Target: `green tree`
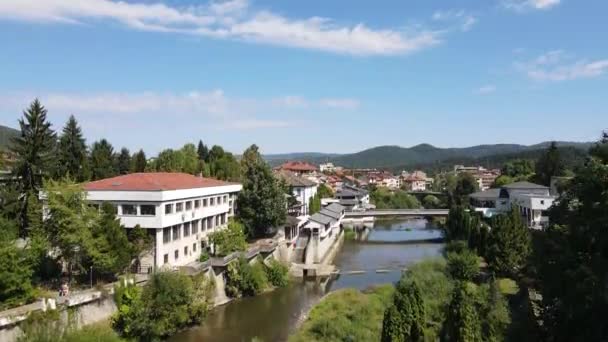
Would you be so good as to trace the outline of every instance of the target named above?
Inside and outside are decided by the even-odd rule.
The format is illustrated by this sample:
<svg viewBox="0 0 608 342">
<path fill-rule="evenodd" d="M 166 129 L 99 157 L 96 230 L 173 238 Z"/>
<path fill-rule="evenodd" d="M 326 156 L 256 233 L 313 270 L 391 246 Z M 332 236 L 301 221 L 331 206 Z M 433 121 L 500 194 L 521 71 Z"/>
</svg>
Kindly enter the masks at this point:
<svg viewBox="0 0 608 342">
<path fill-rule="evenodd" d="M 179 150 L 176 151 L 172 149 L 165 149 L 159 153 L 157 157 L 154 161 L 154 168 L 156 171 L 167 172 L 181 172 L 183 164 L 182 155 Z"/>
<path fill-rule="evenodd" d="M 243 224 L 233 219 L 230 219 L 227 228 L 210 234 L 209 240 L 213 247 L 215 256 L 225 256 L 238 251 L 245 251 L 247 247 L 246 237 Z"/>
<path fill-rule="evenodd" d="M 415 281 L 407 281 L 403 279 L 397 283 L 392 305 L 386 310 L 383 319 L 381 341 L 386 342 L 409 341 L 424 341 L 425 319 L 425 308 L 420 289 Z"/>
<path fill-rule="evenodd" d="M 143 150 L 144 149 L 141 149 L 133 155 L 132 160 L 133 165 L 132 167 L 132 171 L 138 173 L 145 172 L 147 164 L 147 161 L 146 156 Z"/>
<path fill-rule="evenodd" d="M 197 151 L 198 157 L 200 161 L 208 162 L 209 160 L 209 150 L 207 146 L 201 141 L 203 140 L 199 140 L 197 148 Z"/>
<path fill-rule="evenodd" d="M 552 142 L 545 152 L 541 155 L 536 163 L 535 176 L 537 182 L 543 185 L 548 186 L 550 185 L 551 178 L 557 176 L 565 176 L 565 167 L 561 158 L 556 142 Z"/>
<path fill-rule="evenodd" d="M 125 147 L 123 147 L 118 155 L 115 159 L 116 159 L 117 166 L 116 168 L 119 174 L 121 175 L 128 174 L 131 168 L 131 163 L 132 163 L 130 151 Z"/>
<path fill-rule="evenodd" d="M 500 174 L 514 178 L 527 177 L 534 173 L 534 165 L 532 161 L 527 159 L 515 159 L 517 160 L 510 161 L 504 164 Z"/>
<path fill-rule="evenodd" d="M 17 214 L 17 220 L 20 230 L 20 236 L 26 236 L 29 228 L 29 223 L 27 217 L 27 207 L 30 197 L 37 197 L 38 193 L 42 186 L 43 178 L 49 175 L 51 169 L 55 158 L 54 154 L 56 141 L 56 136 L 51 128 L 51 124 L 47 120 L 47 111 L 36 98 L 28 109 L 24 111 L 23 118 L 19 119 L 20 133 L 12 142 L 10 148 L 15 157 L 15 162 L 13 166 L 13 174 L 17 182 L 17 189 L 21 195 L 19 197 L 19 208 Z"/>
<path fill-rule="evenodd" d="M 468 249 L 465 249 L 457 253 L 455 252 L 447 253 L 447 271 L 453 279 L 461 281 L 472 281 L 479 272 L 479 258 L 474 252 Z"/>
<path fill-rule="evenodd" d="M 430 195 L 426 195 L 423 199 L 422 201 L 424 208 L 429 209 L 439 208 L 441 206 L 441 202 L 436 196 Z"/>
<path fill-rule="evenodd" d="M 247 233 L 251 236 L 262 236 L 266 234 L 270 228 L 277 227 L 285 222 L 286 214 L 286 206 L 284 192 L 278 180 L 274 177 L 270 168 L 265 162 L 260 154 L 256 145 L 253 145 L 245 151 L 241 160 L 241 168 L 243 175 L 243 188 L 238 197 L 238 214 L 240 219 L 247 229 Z"/>
<path fill-rule="evenodd" d="M 492 187 L 494 188 L 498 188 L 503 187 L 503 186 L 514 182 L 514 179 L 511 177 L 507 175 L 501 175 L 495 179 L 493 184 Z"/>
<path fill-rule="evenodd" d="M 96 272 L 104 276 L 111 278 L 117 274 L 123 272 L 130 264 L 132 260 L 133 248 L 127 236 L 125 229 L 116 216 L 116 208 L 111 204 L 106 202 L 101 205 L 101 212 L 91 230 L 91 239 L 87 245 L 87 255 L 90 260 L 90 264 Z"/>
<path fill-rule="evenodd" d="M 13 306 L 21 305 L 33 299 L 33 288 L 31 283 L 32 273 L 27 257 L 26 251 L 22 248 L 17 247 L 16 241 L 17 233 L 17 228 L 15 223 L 0 216 L 0 230 L 1 234 L 0 239 L 0 308 L 4 309 Z"/>
<path fill-rule="evenodd" d="M 91 175 L 93 180 L 97 180 L 116 176 L 118 172 L 115 167 L 114 156 L 114 150 L 111 144 L 106 139 L 102 139 L 94 143 L 91 150 L 90 160 L 91 170 Z"/>
<path fill-rule="evenodd" d="M 491 269 L 498 274 L 507 275 L 512 275 L 516 274 L 524 267 L 531 252 L 531 239 L 529 230 L 522 220 L 518 210 L 513 209 L 507 214 L 499 215 L 493 218 L 489 235 L 486 255 L 486 259 Z"/>
<path fill-rule="evenodd" d="M 470 293 L 467 289 L 467 283 L 458 281 L 453 290 L 451 299 L 448 307 L 447 314 L 443 329 L 442 335 L 442 341 L 459 342 L 471 342 L 482 341 L 481 323 L 474 302 Z"/>
<path fill-rule="evenodd" d="M 479 190 L 479 186 L 476 180 L 473 175 L 467 172 L 462 172 L 457 176 L 456 183 L 452 196 L 454 200 L 457 204 L 462 205 L 466 203 L 467 196 Z"/>
<path fill-rule="evenodd" d="M 71 115 L 63 129 L 62 134 L 59 140 L 57 164 L 57 177 L 62 178 L 68 176 L 79 182 L 85 181 L 89 178 L 88 155 L 87 146 L 80 127 L 74 116 Z"/>
<path fill-rule="evenodd" d="M 196 174 L 199 170 L 199 156 L 195 147 L 194 144 L 185 144 L 180 151 L 182 158 L 182 166 L 180 171 L 191 174 Z"/>
</svg>

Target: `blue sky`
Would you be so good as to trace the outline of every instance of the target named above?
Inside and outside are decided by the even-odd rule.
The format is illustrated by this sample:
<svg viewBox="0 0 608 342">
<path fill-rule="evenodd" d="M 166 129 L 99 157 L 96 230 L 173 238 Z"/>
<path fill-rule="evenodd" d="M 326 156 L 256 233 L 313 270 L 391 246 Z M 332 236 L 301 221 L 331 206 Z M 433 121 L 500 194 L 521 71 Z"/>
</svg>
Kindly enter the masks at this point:
<svg viewBox="0 0 608 342">
<path fill-rule="evenodd" d="M 467 146 L 485 143 L 535 143 L 552 139 L 582 141 L 595 140 L 608 125 L 608 47 L 606 43 L 608 2 L 601 0 L 474 0 L 452 1 L 426 0 L 318 0 L 296 1 L 238 0 L 204 2 L 191 0 L 128 1 L 94 0 L 76 2 L 71 0 L 1 0 L 0 13 L 0 124 L 15 127 L 22 110 L 36 97 L 40 98 L 58 130 L 73 113 L 82 125 L 89 143 L 104 136 L 116 146 L 153 152 L 201 139 L 239 153 L 254 142 L 266 153 L 304 151 L 351 152 L 383 144 L 409 146 L 424 142 L 439 146 Z"/>
</svg>

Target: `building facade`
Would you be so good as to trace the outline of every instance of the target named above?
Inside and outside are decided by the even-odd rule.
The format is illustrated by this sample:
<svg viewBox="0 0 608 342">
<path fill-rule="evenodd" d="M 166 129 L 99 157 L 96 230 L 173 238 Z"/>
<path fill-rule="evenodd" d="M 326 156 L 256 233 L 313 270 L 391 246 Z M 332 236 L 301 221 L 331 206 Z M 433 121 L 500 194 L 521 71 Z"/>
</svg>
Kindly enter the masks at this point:
<svg viewBox="0 0 608 342">
<path fill-rule="evenodd" d="M 241 184 L 225 182 L 208 178 L 204 178 L 182 173 L 135 173 L 86 183 L 84 187 L 87 194 L 87 200 L 93 203 L 111 202 L 117 209 L 117 215 L 122 225 L 129 229 L 138 225 L 147 230 L 154 241 L 150 265 L 155 268 L 166 266 L 182 266 L 198 260 L 202 250 L 208 245 L 208 235 L 227 226 L 228 219 L 235 214 L 237 193 L 243 188 Z"/>
<path fill-rule="evenodd" d="M 292 172 L 284 170 L 275 171 L 275 175 L 282 180 L 288 185 L 292 195 L 298 203 L 298 216 L 309 215 L 310 203 L 312 198 L 316 195 L 318 187 L 317 183 L 301 176 L 299 176 Z"/>
</svg>

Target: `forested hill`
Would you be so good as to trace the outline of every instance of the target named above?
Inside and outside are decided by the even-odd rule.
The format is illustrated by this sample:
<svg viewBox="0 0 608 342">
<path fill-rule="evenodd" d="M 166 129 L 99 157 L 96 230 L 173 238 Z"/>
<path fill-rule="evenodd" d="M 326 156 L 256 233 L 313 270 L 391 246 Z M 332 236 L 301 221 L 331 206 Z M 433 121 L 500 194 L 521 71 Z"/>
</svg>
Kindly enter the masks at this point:
<svg viewBox="0 0 608 342">
<path fill-rule="evenodd" d="M 8 127 L 0 125 L 0 150 L 3 150 L 7 148 L 10 143 L 11 139 L 19 134 L 19 131 L 15 129 Z"/>
<path fill-rule="evenodd" d="M 268 155 L 264 157 L 271 163 L 275 165 L 287 160 L 295 159 L 308 161 L 317 164 L 329 161 L 337 165 L 350 168 L 384 168 L 388 169 L 409 168 L 420 166 L 437 166 L 444 163 L 480 161 L 487 160 L 490 164 L 493 159 L 504 159 L 499 156 L 512 157 L 518 156 L 534 158 L 538 152 L 546 148 L 551 142 L 544 142 L 539 144 L 531 145 L 507 144 L 480 145 L 462 148 L 441 148 L 426 144 L 422 144 L 407 148 L 398 146 L 379 146 L 356 153 L 339 155 L 335 154 L 309 153 L 286 154 L 280 155 Z M 591 143 L 564 142 L 556 142 L 560 148 L 568 148 L 570 154 L 585 154 Z"/>
</svg>

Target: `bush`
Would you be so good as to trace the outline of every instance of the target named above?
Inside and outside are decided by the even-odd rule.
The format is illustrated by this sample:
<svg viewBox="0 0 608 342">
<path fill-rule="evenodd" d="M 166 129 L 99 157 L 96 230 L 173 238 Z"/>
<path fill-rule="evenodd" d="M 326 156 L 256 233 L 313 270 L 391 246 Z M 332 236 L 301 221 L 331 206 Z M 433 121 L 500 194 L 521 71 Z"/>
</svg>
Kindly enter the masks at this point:
<svg viewBox="0 0 608 342">
<path fill-rule="evenodd" d="M 104 324 L 89 325 L 78 329 L 75 323 L 71 320 L 66 323 L 61 320 L 58 310 L 50 310 L 45 312 L 35 312 L 30 314 L 25 322 L 20 325 L 23 334 L 17 338 L 17 342 L 79 342 L 84 341 L 107 342 L 118 342 L 123 341 L 108 325 Z"/>
<path fill-rule="evenodd" d="M 274 259 L 270 261 L 270 265 L 266 269 L 266 275 L 270 284 L 276 287 L 286 287 L 289 283 L 289 270 L 287 266 L 278 261 Z"/>
<path fill-rule="evenodd" d="M 230 218 L 227 228 L 210 234 L 209 238 L 213 248 L 214 255 L 221 256 L 225 256 L 238 251 L 243 251 L 247 249 L 247 243 L 243 224 Z"/>
<path fill-rule="evenodd" d="M 0 236 L 0 309 L 2 309 L 25 304 L 33 299 L 33 288 L 31 284 L 32 271 L 25 261 L 26 260 L 25 251 L 17 247 L 14 241 L 5 239 Z"/>
<path fill-rule="evenodd" d="M 199 262 L 203 263 L 209 260 L 210 257 L 208 251 L 205 249 L 203 249 L 199 257 Z"/>
<path fill-rule="evenodd" d="M 353 228 L 351 229 L 346 229 L 344 233 L 344 239 L 347 240 L 355 240 L 357 235 Z"/>
<path fill-rule="evenodd" d="M 446 256 L 451 253 L 461 253 L 466 250 L 468 250 L 468 244 L 466 241 L 460 240 L 455 240 L 447 243 L 444 248 L 444 255 L 447 255 Z"/>
<path fill-rule="evenodd" d="M 239 258 L 237 262 L 228 264 L 226 276 L 227 277 L 226 286 L 226 294 L 232 297 L 247 296 L 252 296 L 261 293 L 268 285 L 268 280 L 266 274 L 265 267 L 260 260 L 252 265 L 251 266 L 245 258 Z"/>
<path fill-rule="evenodd" d="M 454 280 L 469 281 L 473 280 L 475 276 L 479 273 L 479 259 L 477 255 L 473 252 L 467 249 L 465 249 L 458 253 L 454 252 L 448 253 L 447 258 L 447 272 Z"/>
</svg>

